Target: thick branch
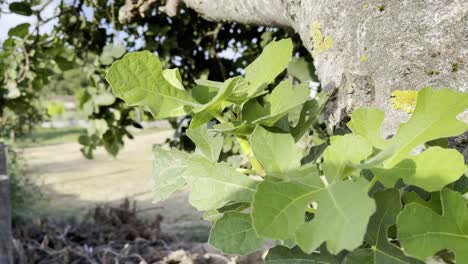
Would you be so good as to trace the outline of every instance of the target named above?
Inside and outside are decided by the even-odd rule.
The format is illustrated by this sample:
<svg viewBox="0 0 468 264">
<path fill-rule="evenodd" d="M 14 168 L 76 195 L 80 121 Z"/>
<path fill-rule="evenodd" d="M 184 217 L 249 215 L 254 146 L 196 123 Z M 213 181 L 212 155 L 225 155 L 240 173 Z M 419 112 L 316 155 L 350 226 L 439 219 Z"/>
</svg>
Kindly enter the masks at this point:
<svg viewBox="0 0 468 264">
<path fill-rule="evenodd" d="M 290 27 L 288 17 L 283 11 L 281 7 L 281 0 L 236 0 L 234 1 L 226 0 L 166 0 L 163 6 L 159 0 L 126 0 L 125 5 L 120 8 L 119 15 L 119 21 L 122 23 L 128 23 L 140 18 L 151 12 L 158 3 L 160 5 L 159 9 L 172 17 L 176 15 L 182 1 L 190 8 L 196 11 L 207 20 L 214 21 L 234 21 L 246 24 L 269 25 L 273 26 Z"/>
<path fill-rule="evenodd" d="M 189 7 L 195 10 L 207 19 L 221 21 L 235 21 L 243 23 L 290 27 L 300 34 L 305 47 L 313 54 L 315 67 L 323 89 L 327 91 L 338 89 L 336 99 L 328 108 L 331 124 L 337 124 L 354 109 L 361 106 L 377 107 L 385 111 L 388 119 L 384 122 L 384 134 L 392 134 L 401 122 L 409 117 L 406 113 L 392 110 L 391 93 L 395 90 L 418 90 L 426 86 L 437 88 L 449 87 L 464 92 L 468 92 L 468 37 L 468 2 L 455 0 L 433 1 L 370 0 L 360 3 L 354 0 L 333 1 L 329 0 L 182 0 Z M 138 0 L 143 2 L 156 0 Z M 468 120 L 468 113 L 463 120 Z"/>
<path fill-rule="evenodd" d="M 183 0 L 187 6 L 193 9 L 202 15 L 206 19 L 212 21 L 235 21 L 240 23 L 249 24 L 264 25 L 289 27 L 290 23 L 287 15 L 282 8 L 282 0 L 239 0 L 235 1 L 202 0 Z"/>
</svg>

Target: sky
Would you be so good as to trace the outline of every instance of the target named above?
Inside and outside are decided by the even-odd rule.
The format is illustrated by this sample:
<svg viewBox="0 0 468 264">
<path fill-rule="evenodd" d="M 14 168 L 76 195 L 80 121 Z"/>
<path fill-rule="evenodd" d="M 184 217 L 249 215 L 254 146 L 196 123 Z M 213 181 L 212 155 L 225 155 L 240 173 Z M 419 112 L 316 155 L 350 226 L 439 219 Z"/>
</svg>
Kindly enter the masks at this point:
<svg viewBox="0 0 468 264">
<path fill-rule="evenodd" d="M 32 16 L 24 16 L 16 14 L 3 14 L 0 17 L 0 43 L 8 37 L 8 30 L 20 24 L 25 23 L 29 23 L 34 26 L 37 22 L 37 19 Z M 59 3 L 59 0 L 53 0 L 41 13 L 41 17 L 44 19 L 50 18 L 50 17 L 54 16 L 56 9 Z M 57 20 L 53 20 L 48 23 L 44 25 L 40 28 L 40 33 L 50 33 L 53 27 L 57 22 Z M 8 7 L 10 3 L 17 1 L 6 0 L 5 3 L 1 4 L 0 7 L 2 11 L 9 11 Z"/>
<path fill-rule="evenodd" d="M 12 28 L 20 24 L 25 23 L 29 23 L 32 25 L 30 29 L 33 29 L 35 24 L 37 23 L 37 19 L 33 16 L 24 16 L 12 13 L 10 14 L 2 14 L 0 17 L 0 44 L 8 37 L 8 31 Z M 47 19 L 56 15 L 57 10 L 60 0 L 52 0 L 50 4 L 40 13 L 43 20 Z M 238 47 L 239 51 L 235 51 L 231 48 L 228 48 L 219 53 L 219 56 L 223 58 L 235 60 L 242 56 L 242 53 L 245 48 L 241 47 Z M 53 28 L 57 23 L 59 19 L 54 19 L 47 23 L 48 24 L 42 25 L 39 29 L 41 33 L 51 33 Z M 1 11 L 9 11 L 8 7 L 10 3 L 18 1 L 7 0 L 2 4 L 0 4 Z M 122 42 L 125 37 L 125 32 L 119 32 L 116 35 L 116 39 L 114 39 L 114 43 Z M 92 18 L 92 9 L 88 9 L 84 7 L 84 12 L 87 17 Z M 143 45 L 145 41 L 137 39 L 137 49 Z M 32 8 L 34 9 L 38 9 L 40 5 L 38 6 Z M 65 1 L 66 3 L 73 0 Z M 108 30 L 112 30 L 109 26 Z M 40 1 L 42 2 L 42 4 L 45 0 Z"/>
<path fill-rule="evenodd" d="M 36 18 L 32 16 L 24 16 L 11 13 L 13 14 L 2 14 L 0 17 L 0 44 L 8 37 L 8 31 L 12 28 L 20 24 L 25 23 L 29 23 L 34 26 L 37 22 Z M 52 0 L 50 4 L 41 12 L 41 16 L 43 20 L 45 20 L 56 15 L 58 6 L 61 0 Z M 46 24 L 40 27 L 40 33 L 51 33 L 54 26 L 58 23 L 58 19 L 54 19 Z M 92 8 L 87 7 L 83 5 L 82 8 L 84 14 L 88 20 L 92 19 L 93 15 Z M 4 4 L 0 4 L 1 11 L 9 11 L 8 7 L 10 3 L 18 1 L 6 0 Z M 117 32 L 116 39 L 114 39 L 114 42 L 121 42 L 127 36 L 122 32 Z M 104 28 L 111 31 L 114 30 L 109 26 L 107 27 L 103 25 Z M 141 46 L 144 45 L 137 40 L 137 46 Z M 72 0 L 65 0 L 65 3 L 72 3 Z M 37 9 L 41 5 L 32 8 Z M 45 0 L 41 1 L 45 3 Z"/>
</svg>

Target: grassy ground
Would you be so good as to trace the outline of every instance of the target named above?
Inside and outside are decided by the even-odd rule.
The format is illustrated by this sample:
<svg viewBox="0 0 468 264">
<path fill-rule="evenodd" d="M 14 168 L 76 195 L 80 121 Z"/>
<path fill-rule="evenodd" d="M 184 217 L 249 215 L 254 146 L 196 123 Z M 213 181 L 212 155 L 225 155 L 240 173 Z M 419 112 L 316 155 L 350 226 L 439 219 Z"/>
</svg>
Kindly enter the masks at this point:
<svg viewBox="0 0 468 264">
<path fill-rule="evenodd" d="M 162 224 L 163 231 L 188 240 L 201 241 L 206 241 L 208 233 L 207 223 L 202 220 L 201 214 L 188 204 L 188 190 L 181 190 L 166 200 L 157 204 L 152 204 L 152 145 L 164 143 L 167 138 L 173 136 L 173 130 L 157 131 L 149 129 L 136 135 L 134 140 L 126 140 L 124 148 L 115 159 L 110 156 L 101 148 L 97 151 L 93 160 L 86 160 L 79 151 L 80 146 L 76 141 L 72 140 L 68 143 L 34 147 L 23 149 L 28 165 L 28 173 L 34 183 L 40 186 L 46 198 L 37 207 L 42 215 L 55 215 L 63 218 L 78 217 L 94 206 L 105 203 L 118 204 L 126 197 L 138 203 L 138 212 L 141 216 L 151 218 L 158 214 L 164 217 Z M 65 137 L 62 141 L 74 134 L 62 131 L 61 135 Z M 55 142 L 47 136 L 48 142 Z M 40 143 L 44 144 L 45 139 Z"/>
<path fill-rule="evenodd" d="M 68 143 L 77 142 L 78 138 L 81 134 L 86 132 L 86 128 L 75 127 L 70 128 L 37 128 L 29 134 L 17 138 L 16 145 L 21 148 L 28 148 L 41 146 L 54 145 Z M 155 128 L 148 128 L 141 130 L 136 130 L 135 134 L 140 134 L 153 133 L 166 130 L 167 129 Z"/>
<path fill-rule="evenodd" d="M 87 130 L 83 128 L 37 128 L 29 134 L 17 138 L 17 145 L 22 148 L 29 147 L 34 147 L 39 146 L 60 144 L 65 143 L 72 142 L 76 142 L 80 134 L 85 132 Z"/>
</svg>

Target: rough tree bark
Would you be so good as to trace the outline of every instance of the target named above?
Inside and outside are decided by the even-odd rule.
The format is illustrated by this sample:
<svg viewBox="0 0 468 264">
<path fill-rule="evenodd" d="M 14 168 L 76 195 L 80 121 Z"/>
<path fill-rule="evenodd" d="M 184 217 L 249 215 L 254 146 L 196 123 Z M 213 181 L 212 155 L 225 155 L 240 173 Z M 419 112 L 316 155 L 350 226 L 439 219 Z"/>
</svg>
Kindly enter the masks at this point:
<svg viewBox="0 0 468 264">
<path fill-rule="evenodd" d="M 468 2 L 463 0 L 369 0 L 365 1 L 345 0 L 181 0 L 208 20 L 217 21 L 235 21 L 243 23 L 290 27 L 299 33 L 306 47 L 313 56 L 315 65 L 322 87 L 327 91 L 337 88 L 337 98 L 328 108 L 332 124 L 338 124 L 346 115 L 359 106 L 377 107 L 385 111 L 387 118 L 384 125 L 384 133 L 389 134 L 394 132 L 400 122 L 409 118 L 405 112 L 392 110 L 390 97 L 393 90 L 418 90 L 428 85 L 436 89 L 448 87 L 468 93 Z M 468 121 L 466 111 L 462 119 Z M 166 0 L 169 4 L 180 1 Z"/>
</svg>

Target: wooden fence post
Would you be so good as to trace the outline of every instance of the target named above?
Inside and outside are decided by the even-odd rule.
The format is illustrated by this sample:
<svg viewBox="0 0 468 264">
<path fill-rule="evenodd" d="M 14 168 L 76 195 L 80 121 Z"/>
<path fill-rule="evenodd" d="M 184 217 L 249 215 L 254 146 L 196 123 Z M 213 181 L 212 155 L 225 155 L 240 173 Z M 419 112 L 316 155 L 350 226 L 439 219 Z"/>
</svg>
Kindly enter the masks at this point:
<svg viewBox="0 0 468 264">
<path fill-rule="evenodd" d="M 11 217 L 10 190 L 10 186 L 9 177 L 7 171 L 7 154 L 8 152 L 6 144 L 0 143 L 0 264 L 13 264 L 12 250 L 12 240 Z"/>
</svg>

